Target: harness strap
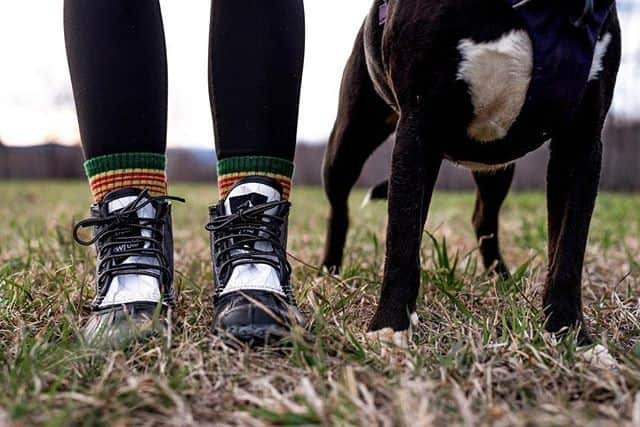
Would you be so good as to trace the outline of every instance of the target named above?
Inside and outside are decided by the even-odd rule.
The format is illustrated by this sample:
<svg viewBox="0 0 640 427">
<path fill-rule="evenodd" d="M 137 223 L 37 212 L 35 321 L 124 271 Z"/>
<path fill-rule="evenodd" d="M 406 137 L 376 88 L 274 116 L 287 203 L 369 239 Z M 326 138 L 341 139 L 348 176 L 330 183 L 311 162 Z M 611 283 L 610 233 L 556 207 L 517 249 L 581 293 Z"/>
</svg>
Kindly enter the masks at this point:
<svg viewBox="0 0 640 427">
<path fill-rule="evenodd" d="M 613 0 L 601 1 L 594 9 L 592 0 L 585 0 L 586 7 L 577 12 L 578 16 L 569 16 L 566 3 L 555 0 L 506 0 L 518 13 L 532 41 L 534 58 L 534 69 L 526 104 L 523 113 L 537 123 L 543 124 L 547 129 L 571 120 L 585 92 L 596 45 L 604 24 L 612 9 Z"/>
<path fill-rule="evenodd" d="M 378 11 L 379 24 L 380 26 L 384 26 L 387 20 L 388 16 L 388 0 L 383 0 L 381 5 L 379 6 Z"/>
</svg>

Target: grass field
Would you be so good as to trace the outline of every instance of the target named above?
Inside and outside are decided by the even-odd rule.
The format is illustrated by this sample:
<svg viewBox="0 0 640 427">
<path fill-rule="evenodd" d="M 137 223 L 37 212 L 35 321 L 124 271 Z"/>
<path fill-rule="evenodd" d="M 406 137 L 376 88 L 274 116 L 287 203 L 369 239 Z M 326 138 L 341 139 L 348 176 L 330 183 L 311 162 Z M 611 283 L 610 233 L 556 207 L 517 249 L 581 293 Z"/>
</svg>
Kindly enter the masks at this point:
<svg viewBox="0 0 640 427">
<path fill-rule="evenodd" d="M 178 299 L 171 336 L 123 351 L 106 352 L 80 347 L 75 336 L 87 315 L 93 290 L 94 252 L 74 245 L 71 236 L 71 224 L 86 216 L 89 196 L 84 183 L 46 183 L 0 183 L 0 425 L 181 425 L 410 425 L 640 425 L 640 196 L 602 194 L 596 211 L 585 268 L 584 289 L 588 321 L 598 339 L 621 362 L 617 372 L 588 364 L 570 339 L 554 342 L 541 332 L 539 307 L 546 260 L 545 202 L 542 194 L 511 195 L 502 216 L 503 249 L 515 276 L 513 282 L 497 281 L 485 275 L 478 264 L 470 218 L 473 199 L 471 194 L 437 194 L 428 227 L 436 243 L 426 237 L 423 246 L 423 292 L 417 309 L 421 319 L 409 349 L 385 351 L 362 335 L 373 312 L 380 283 L 384 249 L 385 204 L 359 209 L 362 192 L 352 197 L 354 218 L 342 277 L 317 276 L 316 267 L 322 252 L 327 206 L 318 189 L 295 189 L 289 246 L 298 298 L 305 313 L 312 319 L 312 341 L 296 336 L 290 349 L 252 351 L 229 348 L 210 333 L 212 281 L 205 223 L 208 205 L 216 190 L 203 186 L 174 185 L 171 193 L 187 197 L 189 204 L 175 207 L 176 260 Z"/>
</svg>

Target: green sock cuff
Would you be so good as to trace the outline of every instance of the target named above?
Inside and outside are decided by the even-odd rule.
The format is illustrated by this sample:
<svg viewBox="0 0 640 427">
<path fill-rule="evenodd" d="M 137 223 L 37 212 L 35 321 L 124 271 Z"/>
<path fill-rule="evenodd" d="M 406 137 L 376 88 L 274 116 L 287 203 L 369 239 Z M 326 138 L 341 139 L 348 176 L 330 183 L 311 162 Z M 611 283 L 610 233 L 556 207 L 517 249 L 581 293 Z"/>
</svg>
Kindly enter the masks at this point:
<svg viewBox="0 0 640 427">
<path fill-rule="evenodd" d="M 96 175 L 114 170 L 129 169 L 145 169 L 160 170 L 164 171 L 166 168 L 166 155 L 155 153 L 119 153 L 95 157 L 84 162 L 85 173 L 89 179 Z"/>
<path fill-rule="evenodd" d="M 294 162 L 276 157 L 260 156 L 243 156 L 241 157 L 235 157 L 219 160 L 217 163 L 217 172 L 219 177 L 229 174 L 247 172 L 259 172 L 284 176 L 292 179 L 294 171 Z"/>
</svg>

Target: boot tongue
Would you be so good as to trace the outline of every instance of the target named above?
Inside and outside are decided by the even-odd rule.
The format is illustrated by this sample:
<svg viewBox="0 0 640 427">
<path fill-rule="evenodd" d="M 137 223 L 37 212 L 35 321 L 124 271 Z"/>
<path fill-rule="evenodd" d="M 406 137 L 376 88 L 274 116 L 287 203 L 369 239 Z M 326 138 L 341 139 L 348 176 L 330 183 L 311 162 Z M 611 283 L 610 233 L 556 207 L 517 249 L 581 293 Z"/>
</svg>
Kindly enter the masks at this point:
<svg viewBox="0 0 640 427">
<path fill-rule="evenodd" d="M 142 270 L 137 274 L 116 275 L 109 285 L 108 292 L 101 305 L 105 306 L 135 302 L 159 302 L 161 298 L 160 291 L 160 284 L 153 271 Z M 103 201 L 109 214 L 117 213 L 131 206 L 142 192 L 138 189 L 124 189 L 114 191 L 105 196 Z M 156 257 L 142 256 L 130 256 L 114 261 L 118 264 L 127 264 L 138 263 L 150 265 L 160 265 Z M 116 255 L 127 251 L 149 247 L 149 243 L 138 242 L 134 243 L 123 243 L 112 248 L 112 254 Z M 151 202 L 139 209 L 135 210 L 135 215 L 141 219 L 150 219 L 155 218 L 157 211 Z M 139 231 L 127 230 L 118 234 L 119 237 L 136 236 L 152 237 L 150 231 L 146 230 Z M 143 197 L 138 200 L 137 206 L 144 204 L 149 198 Z"/>
<path fill-rule="evenodd" d="M 109 214 L 117 213 L 131 206 L 139 197 L 141 190 L 135 189 L 123 189 L 109 193 L 104 200 Z M 135 210 L 134 214 L 141 219 L 151 219 L 155 217 L 156 211 L 151 202 L 139 209 Z M 140 249 L 149 245 L 139 242 L 135 244 L 126 243 L 113 247 L 112 252 L 116 254 L 133 249 Z M 145 237 L 151 237 L 151 232 L 146 230 L 140 231 L 129 230 L 116 234 L 120 237 L 141 235 Z M 137 206 L 141 206 L 148 200 L 145 196 L 138 200 Z M 120 260 L 118 263 L 126 262 L 126 260 Z"/>
<path fill-rule="evenodd" d="M 233 188 L 228 195 L 224 203 L 226 214 L 232 214 L 237 213 L 240 209 L 244 209 L 261 205 L 271 202 L 282 200 L 282 187 L 277 181 L 266 177 L 250 177 L 239 181 Z"/>
<path fill-rule="evenodd" d="M 106 195 L 102 203 L 106 204 L 108 213 L 112 214 L 122 210 L 128 207 L 137 199 L 141 192 L 139 189 L 124 189 L 120 190 L 116 190 Z M 150 203 L 135 212 L 139 218 L 154 218 L 156 214 L 156 210 L 153 205 Z M 149 199 L 143 197 L 138 202 L 138 206 L 143 204 Z"/>
<path fill-rule="evenodd" d="M 250 177 L 239 181 L 231 190 L 224 203 L 225 214 L 229 215 L 237 213 L 241 210 L 259 206 L 271 202 L 281 201 L 283 191 L 281 186 L 277 181 L 267 177 Z M 244 264 L 235 267 L 225 288 L 222 295 L 240 291 L 253 290 L 259 290 L 284 295 L 280 277 L 277 271 L 272 266 L 262 263 Z M 266 241 L 254 243 L 254 249 L 267 253 L 273 250 L 272 245 Z M 244 231 L 248 234 L 259 233 L 263 236 L 268 236 L 265 233 L 253 229 Z M 275 207 L 264 213 L 268 215 L 275 215 L 279 208 Z M 242 249 L 236 249 L 234 255 L 246 251 Z M 272 261 L 277 262 L 275 254 Z"/>
</svg>

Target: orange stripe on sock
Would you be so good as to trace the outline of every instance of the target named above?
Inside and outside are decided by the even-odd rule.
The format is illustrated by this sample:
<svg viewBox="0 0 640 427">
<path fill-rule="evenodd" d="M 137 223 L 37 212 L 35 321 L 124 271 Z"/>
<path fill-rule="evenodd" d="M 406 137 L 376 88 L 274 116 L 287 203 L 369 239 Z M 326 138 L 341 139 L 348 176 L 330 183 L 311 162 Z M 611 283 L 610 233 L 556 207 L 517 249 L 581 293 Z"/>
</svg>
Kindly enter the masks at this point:
<svg viewBox="0 0 640 427">
<path fill-rule="evenodd" d="M 115 186 L 103 186 L 92 189 L 94 192 L 99 193 L 111 191 L 118 188 L 131 188 L 129 187 L 144 189 L 148 189 L 149 191 L 162 193 L 166 192 L 166 185 L 135 182 L 125 182 L 123 187 Z"/>
<path fill-rule="evenodd" d="M 243 178 L 236 178 L 238 179 L 227 180 L 223 183 L 219 183 L 218 188 L 220 196 L 220 199 L 224 199 L 229 193 L 237 181 Z M 288 200 L 290 196 L 291 192 L 291 185 L 289 181 L 283 181 L 277 180 L 282 186 L 283 193 L 282 195 L 283 199 Z"/>
<path fill-rule="evenodd" d="M 234 180 L 229 180 L 221 182 L 219 182 L 218 187 L 224 189 L 229 189 L 233 187 L 240 179 L 236 179 Z M 283 191 L 286 191 L 291 189 L 291 183 L 286 181 L 282 181 L 278 180 L 279 184 L 283 187 Z"/>
<path fill-rule="evenodd" d="M 123 187 L 111 187 L 103 189 L 98 190 L 93 192 L 95 200 L 98 201 L 102 199 L 105 195 L 112 191 L 122 188 L 135 188 L 144 189 L 148 190 L 150 194 L 154 196 L 161 195 L 167 195 L 166 187 L 152 187 L 144 185 L 128 185 Z"/>
<path fill-rule="evenodd" d="M 157 181 L 162 182 L 166 181 L 166 175 L 162 173 L 163 174 L 147 173 L 125 173 L 121 175 L 112 175 L 94 180 L 91 180 L 91 185 L 94 186 L 103 185 L 107 185 L 119 180 L 125 180 L 123 179 L 132 180 L 140 180 Z"/>
<path fill-rule="evenodd" d="M 107 194 L 112 191 L 124 188 L 136 188 L 149 190 L 151 195 L 167 195 L 167 188 L 166 175 L 164 171 L 159 171 L 140 169 L 124 169 L 122 170 L 109 171 L 96 176 L 90 180 L 90 187 L 95 200 L 99 201 Z"/>
<path fill-rule="evenodd" d="M 235 178 L 220 180 L 218 186 L 221 199 L 225 198 L 236 183 L 244 177 L 240 177 L 239 178 Z M 278 181 L 282 187 L 283 193 L 283 198 L 288 199 L 290 195 L 291 191 L 291 181 L 287 180 L 288 181 L 278 179 Z"/>
<path fill-rule="evenodd" d="M 287 185 L 291 185 L 291 179 L 284 176 L 277 175 L 271 176 L 267 175 L 251 174 L 243 175 L 245 174 L 239 175 L 234 174 L 232 175 L 225 175 L 218 178 L 218 182 L 221 184 L 226 184 L 230 182 L 235 182 L 241 179 L 253 176 L 265 176 L 274 179 Z"/>
<path fill-rule="evenodd" d="M 123 180 L 125 181 L 120 181 L 107 185 L 103 185 L 91 188 L 92 192 L 96 192 L 109 191 L 115 189 L 132 187 L 133 188 L 139 188 L 143 189 L 147 188 L 152 191 L 165 192 L 167 187 L 165 183 L 157 182 L 147 182 L 135 180 Z"/>
</svg>

